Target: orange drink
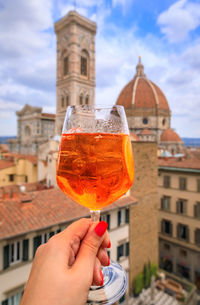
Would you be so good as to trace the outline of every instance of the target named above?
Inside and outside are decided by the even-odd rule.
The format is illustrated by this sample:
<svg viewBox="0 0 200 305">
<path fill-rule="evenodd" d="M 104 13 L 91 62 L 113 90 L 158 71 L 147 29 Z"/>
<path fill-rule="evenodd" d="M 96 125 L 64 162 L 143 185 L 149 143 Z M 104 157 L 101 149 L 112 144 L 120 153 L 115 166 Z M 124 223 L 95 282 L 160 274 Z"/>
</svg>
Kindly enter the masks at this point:
<svg viewBox="0 0 200 305">
<path fill-rule="evenodd" d="M 134 175 L 134 169 L 131 145 L 129 135 L 124 134 L 100 133 L 66 133 L 62 135 L 57 166 L 57 183 L 61 190 L 74 201 L 92 210 L 100 210 L 104 207 L 112 203 L 126 193 L 133 183 Z"/>
</svg>

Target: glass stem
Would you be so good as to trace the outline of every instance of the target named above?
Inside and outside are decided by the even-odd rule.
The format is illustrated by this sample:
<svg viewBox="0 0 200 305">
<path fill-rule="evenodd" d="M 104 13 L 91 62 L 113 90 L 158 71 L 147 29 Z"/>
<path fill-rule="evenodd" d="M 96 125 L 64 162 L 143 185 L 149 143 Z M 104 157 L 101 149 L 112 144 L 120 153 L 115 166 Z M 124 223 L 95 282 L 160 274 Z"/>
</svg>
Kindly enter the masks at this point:
<svg viewBox="0 0 200 305">
<path fill-rule="evenodd" d="M 100 218 L 100 210 L 90 210 L 91 217 L 91 221 L 94 222 L 98 222 Z"/>
</svg>

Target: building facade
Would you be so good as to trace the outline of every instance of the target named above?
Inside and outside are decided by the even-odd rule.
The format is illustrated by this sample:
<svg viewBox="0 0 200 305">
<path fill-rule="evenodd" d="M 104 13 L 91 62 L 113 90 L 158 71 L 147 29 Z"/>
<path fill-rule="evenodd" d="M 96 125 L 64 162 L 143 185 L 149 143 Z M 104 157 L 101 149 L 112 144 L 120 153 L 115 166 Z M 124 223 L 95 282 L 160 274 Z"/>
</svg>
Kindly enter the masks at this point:
<svg viewBox="0 0 200 305">
<path fill-rule="evenodd" d="M 36 155 L 38 151 L 38 146 L 42 143 L 49 139 L 54 135 L 55 129 L 55 114 L 43 113 L 41 107 L 33 107 L 27 104 L 26 104 L 21 111 L 16 112 L 18 118 L 17 125 L 17 138 L 8 141 L 9 148 L 11 152 L 15 153 L 24 154 Z"/>
<path fill-rule="evenodd" d="M 159 161 L 159 169 L 158 188 L 160 205 L 159 203 L 159 241 L 160 267 L 164 269 L 188 280 L 196 284 L 199 290 L 200 288 L 200 152 L 194 157 L 194 152 L 190 152 L 185 157 L 173 158 L 161 158 Z"/>
<path fill-rule="evenodd" d="M 0 187 L 25 183 L 32 183 L 38 181 L 37 168 L 37 156 L 17 154 L 7 153 L 5 154 L 4 154 L 0 160 Z"/>
<path fill-rule="evenodd" d="M 55 23 L 55 31 L 57 39 L 57 76 L 56 89 L 57 93 L 56 102 L 56 135 L 60 135 L 62 130 L 63 123 L 67 106 L 72 105 L 89 104 L 93 104 L 95 99 L 95 46 L 96 24 L 88 19 L 80 15 L 76 11 L 72 11 Z"/>
</svg>

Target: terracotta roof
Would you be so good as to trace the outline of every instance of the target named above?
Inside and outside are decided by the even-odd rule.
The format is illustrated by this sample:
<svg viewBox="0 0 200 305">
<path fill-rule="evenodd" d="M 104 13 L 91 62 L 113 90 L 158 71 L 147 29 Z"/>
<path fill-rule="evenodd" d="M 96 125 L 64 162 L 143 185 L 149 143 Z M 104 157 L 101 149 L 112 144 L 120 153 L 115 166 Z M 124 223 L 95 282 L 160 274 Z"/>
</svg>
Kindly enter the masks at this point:
<svg viewBox="0 0 200 305">
<path fill-rule="evenodd" d="M 15 166 L 15 163 L 13 161 L 7 160 L 0 160 L 0 170 L 14 166 Z"/>
<path fill-rule="evenodd" d="M 167 129 L 164 131 L 163 132 L 161 135 L 160 140 L 162 142 L 181 142 L 182 144 L 182 141 L 180 137 L 176 132 L 169 128 L 170 129 Z"/>
<path fill-rule="evenodd" d="M 139 137 L 133 132 L 130 132 L 130 135 L 131 141 L 141 141 Z"/>
<path fill-rule="evenodd" d="M 142 130 L 139 134 L 140 135 L 153 135 L 150 129 L 146 129 Z"/>
<path fill-rule="evenodd" d="M 158 161 L 158 165 L 161 167 L 169 167 L 187 169 L 195 169 L 200 170 L 200 150 L 199 153 L 195 154 L 191 153 L 193 152 L 189 152 L 183 157 L 171 157 L 159 158 Z"/>
<path fill-rule="evenodd" d="M 0 202 L 0 240 L 2 239 L 9 238 L 26 233 L 43 229 L 59 224 L 63 224 L 88 215 L 90 211 L 86 208 L 77 204 L 67 197 L 58 189 L 51 189 L 49 190 L 45 190 L 29 193 L 29 199 L 32 201 L 21 203 L 20 197 Z M 132 197 L 123 197 L 104 209 L 106 211 L 127 206 L 137 201 Z"/>
<path fill-rule="evenodd" d="M 5 159 L 11 159 L 9 160 L 20 159 L 26 159 L 30 161 L 31 163 L 36 164 L 37 164 L 37 156 L 35 155 L 18 154 L 15 153 L 5 153 L 4 156 Z"/>
<path fill-rule="evenodd" d="M 124 87 L 119 95 L 119 96 L 116 103 L 118 105 L 122 105 L 126 108 L 130 108 L 132 106 L 137 109 L 137 108 L 148 109 L 156 108 L 157 109 L 163 109 L 169 111 L 170 111 L 169 107 L 168 102 L 164 94 L 159 87 L 147 78 L 143 72 L 139 71 L 138 73 L 138 70 L 134 78 Z M 141 67 L 143 67 L 142 64 Z M 137 67 L 138 69 L 138 64 Z"/>
<path fill-rule="evenodd" d="M 55 118 L 57 116 L 55 114 L 47 113 L 42 113 L 43 118 L 44 117 Z"/>
</svg>

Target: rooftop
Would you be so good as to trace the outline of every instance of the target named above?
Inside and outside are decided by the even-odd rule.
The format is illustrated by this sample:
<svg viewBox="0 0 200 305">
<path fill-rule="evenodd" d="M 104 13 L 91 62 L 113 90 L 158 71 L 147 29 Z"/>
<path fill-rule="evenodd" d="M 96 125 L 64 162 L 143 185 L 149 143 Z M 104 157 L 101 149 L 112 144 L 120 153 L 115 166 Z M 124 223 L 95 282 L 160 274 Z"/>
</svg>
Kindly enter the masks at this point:
<svg viewBox="0 0 200 305">
<path fill-rule="evenodd" d="M 41 230 L 55 225 L 62 224 L 73 221 L 79 218 L 84 217 L 89 215 L 89 209 L 74 202 L 58 189 L 50 189 L 48 190 L 44 190 L 31 192 L 3 200 L 0 201 L 0 240 L 24 234 L 33 231 Z M 137 200 L 134 198 L 129 196 L 125 196 L 102 210 L 104 211 L 108 211 L 128 206 Z"/>
<path fill-rule="evenodd" d="M 159 167 L 165 167 L 177 169 L 188 169 L 195 170 L 193 169 L 200 170 L 200 150 L 195 150 L 197 151 L 187 151 L 185 155 L 181 157 L 159 157 L 158 159 L 158 163 Z"/>
</svg>

